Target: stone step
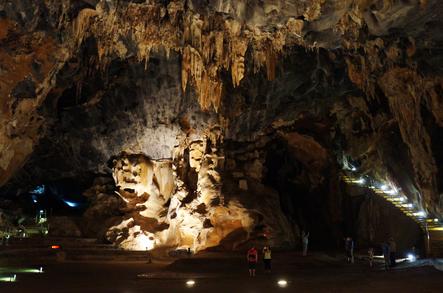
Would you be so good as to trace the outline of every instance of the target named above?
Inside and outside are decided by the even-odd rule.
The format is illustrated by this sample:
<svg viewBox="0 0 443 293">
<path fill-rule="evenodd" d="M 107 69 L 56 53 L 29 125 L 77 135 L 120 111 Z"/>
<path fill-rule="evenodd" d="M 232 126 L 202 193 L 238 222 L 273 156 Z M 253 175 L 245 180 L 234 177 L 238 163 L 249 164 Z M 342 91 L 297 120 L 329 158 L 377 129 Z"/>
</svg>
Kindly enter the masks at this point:
<svg viewBox="0 0 443 293">
<path fill-rule="evenodd" d="M 65 250 L 102 251 L 108 251 L 106 250 L 114 251 L 121 250 L 111 244 L 97 243 L 97 239 L 87 238 L 72 238 L 50 237 L 36 237 L 34 238 L 23 238 L 9 239 L 7 244 L 0 245 L 0 252 L 15 250 L 24 250 L 22 251 L 31 250 L 50 250 L 53 246 L 57 246 Z"/>
<path fill-rule="evenodd" d="M 44 249 L 35 248 L 31 249 L 14 249 L 0 250 L 0 258 L 14 259 L 18 260 L 23 259 L 46 259 L 76 261 L 147 261 L 152 257 L 148 251 L 130 251 L 118 249 L 111 250 L 111 249 L 103 250 L 105 249 L 89 249 L 75 248 L 59 250 L 51 249 Z"/>
</svg>

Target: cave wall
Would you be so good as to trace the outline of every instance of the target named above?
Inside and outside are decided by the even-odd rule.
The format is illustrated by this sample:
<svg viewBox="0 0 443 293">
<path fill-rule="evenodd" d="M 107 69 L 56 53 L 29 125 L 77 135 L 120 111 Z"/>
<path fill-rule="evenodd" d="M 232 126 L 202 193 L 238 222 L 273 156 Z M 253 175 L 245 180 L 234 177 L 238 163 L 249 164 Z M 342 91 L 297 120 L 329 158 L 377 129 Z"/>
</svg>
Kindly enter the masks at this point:
<svg viewBox="0 0 443 293">
<path fill-rule="evenodd" d="M 425 234 L 417 223 L 412 219 L 407 217 L 400 211 L 383 199 L 372 194 L 368 194 L 360 206 L 355 230 L 357 231 L 356 238 L 361 246 L 375 246 L 378 250 L 381 244 L 391 237 L 395 239 L 397 246 L 398 252 L 410 252 L 414 246 L 417 252 L 420 251 L 420 255 L 424 255 L 425 251 Z"/>
</svg>

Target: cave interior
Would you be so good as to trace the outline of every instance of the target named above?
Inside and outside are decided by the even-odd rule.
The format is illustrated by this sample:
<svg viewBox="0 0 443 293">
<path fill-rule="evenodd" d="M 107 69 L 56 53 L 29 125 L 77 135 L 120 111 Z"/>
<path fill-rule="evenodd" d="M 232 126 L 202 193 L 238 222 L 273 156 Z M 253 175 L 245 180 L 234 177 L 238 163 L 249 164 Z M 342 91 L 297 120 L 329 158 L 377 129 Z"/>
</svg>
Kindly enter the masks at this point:
<svg viewBox="0 0 443 293">
<path fill-rule="evenodd" d="M 20 229 L 35 225 L 35 215 L 43 211 L 47 214 L 50 236 L 86 237 L 132 250 L 191 249 L 241 250 L 254 243 L 284 249 L 300 249 L 302 232 L 309 232 L 312 249 L 332 251 L 342 249 L 344 237 L 353 237 L 357 248 L 377 247 L 391 237 L 395 238 L 399 251 L 406 252 L 414 247 L 423 254 L 442 254 L 443 246 L 436 243 L 443 226 L 443 66 L 442 2 L 437 0 L 419 1 L 280 1 L 188 0 L 155 1 L 73 0 L 54 1 L 6 0 L 0 6 L 0 229 Z"/>
</svg>

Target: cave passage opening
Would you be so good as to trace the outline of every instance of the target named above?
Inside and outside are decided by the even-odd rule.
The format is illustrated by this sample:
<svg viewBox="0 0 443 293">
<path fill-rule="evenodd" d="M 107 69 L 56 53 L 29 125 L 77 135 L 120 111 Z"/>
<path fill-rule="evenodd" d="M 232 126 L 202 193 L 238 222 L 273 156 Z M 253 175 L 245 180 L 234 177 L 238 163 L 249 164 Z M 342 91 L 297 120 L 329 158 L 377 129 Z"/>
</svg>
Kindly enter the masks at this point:
<svg viewBox="0 0 443 293">
<path fill-rule="evenodd" d="M 44 182 L 37 185 L 24 192 L 22 197 L 23 201 L 22 205 L 26 214 L 31 215 L 43 210 L 49 215 L 54 216 L 80 216 L 89 206 L 87 198 L 83 194 L 87 187 L 87 184 L 83 185 L 81 181 L 76 178 L 64 178 L 57 180 Z"/>
<path fill-rule="evenodd" d="M 301 236 L 302 231 L 309 232 L 310 247 L 317 249 L 335 249 L 339 243 L 339 240 L 330 219 L 327 201 L 329 196 L 328 183 L 327 179 L 319 184 L 311 172 L 297 157 L 291 149 L 286 140 L 282 138 L 277 138 L 269 145 L 265 161 L 265 174 L 264 183 L 274 189 L 279 193 L 281 209 L 291 223 L 297 225 Z M 325 179 L 332 175 L 326 173 Z"/>
</svg>

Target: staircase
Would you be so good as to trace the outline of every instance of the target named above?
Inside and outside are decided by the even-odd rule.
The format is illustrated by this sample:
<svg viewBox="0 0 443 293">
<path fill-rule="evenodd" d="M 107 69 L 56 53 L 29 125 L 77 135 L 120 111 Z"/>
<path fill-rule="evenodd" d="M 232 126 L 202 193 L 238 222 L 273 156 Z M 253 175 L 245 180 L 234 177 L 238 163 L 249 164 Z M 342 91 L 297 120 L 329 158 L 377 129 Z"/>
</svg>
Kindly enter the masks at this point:
<svg viewBox="0 0 443 293">
<path fill-rule="evenodd" d="M 367 184 L 366 179 L 357 177 L 352 174 L 346 174 L 341 177 L 343 181 L 349 184 L 355 184 L 372 190 L 376 194 L 384 198 L 408 217 L 414 220 L 421 228 L 428 237 L 428 242 L 427 255 L 433 257 L 443 257 L 443 226 L 440 219 L 429 217 L 425 211 L 416 208 L 413 203 L 408 202 L 408 198 L 405 196 L 400 194 L 395 190 L 383 185 L 379 186 L 376 186 L 372 184 Z"/>
</svg>

